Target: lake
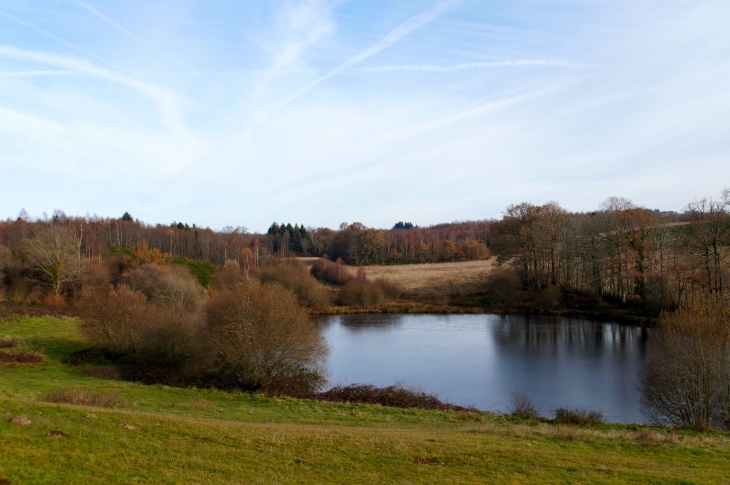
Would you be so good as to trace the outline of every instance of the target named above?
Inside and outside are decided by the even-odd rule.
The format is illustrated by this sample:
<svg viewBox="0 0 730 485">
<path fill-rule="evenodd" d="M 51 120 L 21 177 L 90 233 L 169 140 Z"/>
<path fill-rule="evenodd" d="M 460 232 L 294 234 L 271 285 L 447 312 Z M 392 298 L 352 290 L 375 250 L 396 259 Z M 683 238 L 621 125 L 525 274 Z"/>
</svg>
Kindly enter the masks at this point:
<svg viewBox="0 0 730 485">
<path fill-rule="evenodd" d="M 643 422 L 636 385 L 637 376 L 647 360 L 647 346 L 653 330 L 644 328 L 576 319 L 493 315 L 408 315 L 379 314 L 320 317 L 316 322 L 331 345 L 329 385 L 364 383 L 386 386 L 399 382 L 417 386 L 445 401 L 462 405 L 472 405 L 481 410 L 505 412 L 510 402 L 510 392 L 518 388 L 527 391 L 543 415 L 552 416 L 550 410 L 563 406 L 583 406 L 601 410 L 608 421 Z"/>
</svg>

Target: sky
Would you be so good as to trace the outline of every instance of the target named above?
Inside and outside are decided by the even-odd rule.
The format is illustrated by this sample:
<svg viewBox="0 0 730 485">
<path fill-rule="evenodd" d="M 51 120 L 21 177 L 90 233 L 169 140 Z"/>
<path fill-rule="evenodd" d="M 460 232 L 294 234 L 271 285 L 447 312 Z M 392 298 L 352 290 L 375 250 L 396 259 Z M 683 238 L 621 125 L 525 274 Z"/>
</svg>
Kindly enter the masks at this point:
<svg viewBox="0 0 730 485">
<path fill-rule="evenodd" d="M 274 221 L 335 228 L 345 221 L 386 228 L 401 220 L 424 226 L 441 222 L 498 218 L 509 204 L 557 202 L 570 211 L 591 211 L 609 196 L 627 197 L 640 206 L 678 211 L 694 199 L 717 196 L 730 182 L 730 3 L 726 0 L 388 0 L 349 1 L 303 0 L 240 1 L 223 0 L 0 0 L 0 218 L 16 217 L 23 207 L 34 217 L 58 208 L 71 215 L 121 216 L 125 211 L 149 223 L 181 221 L 209 227 L 240 226 L 262 232 Z"/>
</svg>

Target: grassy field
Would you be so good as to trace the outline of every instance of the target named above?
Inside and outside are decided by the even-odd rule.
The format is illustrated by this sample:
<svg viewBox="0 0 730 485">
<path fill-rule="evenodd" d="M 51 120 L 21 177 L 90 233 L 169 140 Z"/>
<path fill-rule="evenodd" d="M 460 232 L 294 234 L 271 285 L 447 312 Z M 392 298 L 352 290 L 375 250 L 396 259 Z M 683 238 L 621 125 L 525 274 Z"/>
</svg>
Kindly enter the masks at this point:
<svg viewBox="0 0 730 485">
<path fill-rule="evenodd" d="M 447 295 L 476 293 L 483 289 L 485 281 L 495 266 L 497 260 L 493 258 L 488 260 L 441 263 L 390 265 L 373 265 L 364 267 L 369 279 L 385 278 L 399 284 L 410 296 L 425 296 L 436 298 Z M 306 265 L 311 266 L 317 258 L 300 258 Z"/>
<path fill-rule="evenodd" d="M 10 315 L 0 322 L 0 336 L 21 339 L 14 350 L 43 352 L 48 360 L 36 365 L 6 364 L 0 368 L 0 483 L 26 484 L 47 483 L 69 484 L 150 483 L 405 483 L 730 483 L 730 436 L 726 433 L 697 433 L 630 425 L 601 425 L 589 429 L 555 425 L 549 420 L 523 422 L 511 417 L 317 402 L 210 390 L 169 388 L 87 377 L 81 369 L 62 363 L 71 352 L 85 347 L 75 318 L 21 317 Z M 53 391 L 70 390 L 94 396 L 107 396 L 113 407 L 96 407 L 42 402 Z M 25 426 L 9 423 L 14 416 L 26 415 L 33 423 Z M 62 431 L 67 437 L 46 437 L 53 430 Z"/>
</svg>

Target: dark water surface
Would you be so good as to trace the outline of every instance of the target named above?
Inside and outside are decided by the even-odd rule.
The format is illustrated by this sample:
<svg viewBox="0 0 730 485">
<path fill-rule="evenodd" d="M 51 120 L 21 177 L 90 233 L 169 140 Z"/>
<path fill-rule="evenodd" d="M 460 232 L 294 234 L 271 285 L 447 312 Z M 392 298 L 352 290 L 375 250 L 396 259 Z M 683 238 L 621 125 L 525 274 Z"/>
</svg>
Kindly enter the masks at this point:
<svg viewBox="0 0 730 485">
<path fill-rule="evenodd" d="M 639 407 L 639 395 L 635 387 L 637 375 L 647 360 L 647 346 L 652 330 L 635 327 L 573 319 L 486 315 L 379 315 L 325 316 L 317 321 L 332 348 L 330 359 L 330 384 L 367 383 L 385 386 L 400 382 L 418 386 L 448 402 L 474 406 L 482 410 L 505 411 L 509 404 L 509 393 L 516 388 L 526 390 L 544 415 L 551 415 L 550 410 L 562 406 L 584 406 L 601 410 L 608 421 L 643 422 Z"/>
</svg>

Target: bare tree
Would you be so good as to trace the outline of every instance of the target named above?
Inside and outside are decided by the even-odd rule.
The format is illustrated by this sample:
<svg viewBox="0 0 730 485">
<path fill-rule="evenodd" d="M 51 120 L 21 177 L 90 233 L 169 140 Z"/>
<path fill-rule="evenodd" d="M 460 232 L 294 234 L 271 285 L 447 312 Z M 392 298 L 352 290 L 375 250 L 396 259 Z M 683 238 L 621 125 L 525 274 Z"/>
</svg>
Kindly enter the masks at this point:
<svg viewBox="0 0 730 485">
<path fill-rule="evenodd" d="M 76 242 L 67 229 L 63 227 L 54 225 L 39 232 L 34 239 L 26 246 L 23 257 L 27 260 L 29 266 L 38 272 L 41 281 L 49 285 L 54 294 L 58 295 L 69 285 L 79 279 L 82 262 L 78 256 L 78 248 Z"/>
</svg>

